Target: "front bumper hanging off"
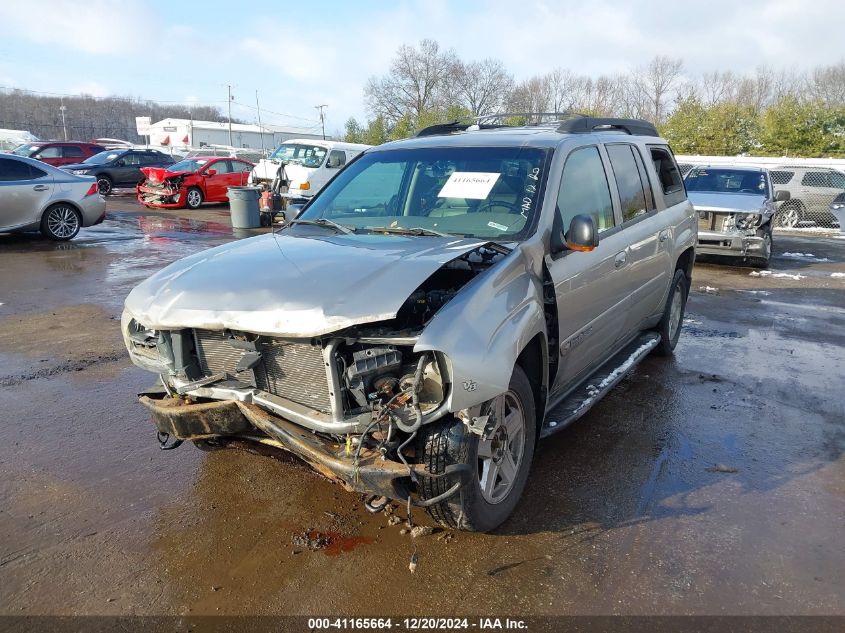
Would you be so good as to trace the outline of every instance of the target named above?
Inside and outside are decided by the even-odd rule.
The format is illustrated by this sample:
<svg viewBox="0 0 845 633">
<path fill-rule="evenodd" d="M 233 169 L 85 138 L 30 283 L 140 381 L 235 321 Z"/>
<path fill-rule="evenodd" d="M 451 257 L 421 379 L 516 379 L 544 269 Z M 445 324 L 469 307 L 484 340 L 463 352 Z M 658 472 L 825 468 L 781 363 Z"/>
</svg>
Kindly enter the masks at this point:
<svg viewBox="0 0 845 633">
<path fill-rule="evenodd" d="M 234 400 L 194 403 L 151 390 L 140 396 L 140 402 L 151 412 L 157 431 L 179 440 L 226 439 L 244 440 L 261 443 L 289 452 L 303 460 L 319 473 L 343 486 L 347 490 L 406 501 L 410 493 L 408 483 L 422 477 L 437 477 L 457 475 L 461 480 L 435 500 L 413 503 L 418 506 L 430 505 L 456 494 L 465 480 L 462 467 L 449 467 L 444 474 L 431 474 L 420 464 L 407 465 L 387 458 L 375 450 L 363 447 L 356 461 L 354 449 L 349 456 L 345 445 L 333 441 L 269 413 L 254 404 Z"/>
<path fill-rule="evenodd" d="M 763 238 L 753 233 L 749 235 L 737 232 L 723 232 L 699 230 L 696 254 L 703 255 L 720 255 L 746 257 L 762 256 L 765 247 Z"/>
</svg>

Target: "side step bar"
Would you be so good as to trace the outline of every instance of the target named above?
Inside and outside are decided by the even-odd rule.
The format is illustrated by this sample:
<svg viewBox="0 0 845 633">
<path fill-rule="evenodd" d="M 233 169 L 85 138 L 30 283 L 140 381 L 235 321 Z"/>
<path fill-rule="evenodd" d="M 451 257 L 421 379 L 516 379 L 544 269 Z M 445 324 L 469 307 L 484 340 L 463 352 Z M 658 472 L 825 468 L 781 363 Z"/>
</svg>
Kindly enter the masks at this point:
<svg viewBox="0 0 845 633">
<path fill-rule="evenodd" d="M 563 429 L 577 420 L 614 387 L 629 372 L 659 344 L 661 336 L 653 331 L 642 335 L 633 341 L 605 363 L 577 387 L 548 413 L 540 433 L 540 438 L 545 437 Z"/>
</svg>

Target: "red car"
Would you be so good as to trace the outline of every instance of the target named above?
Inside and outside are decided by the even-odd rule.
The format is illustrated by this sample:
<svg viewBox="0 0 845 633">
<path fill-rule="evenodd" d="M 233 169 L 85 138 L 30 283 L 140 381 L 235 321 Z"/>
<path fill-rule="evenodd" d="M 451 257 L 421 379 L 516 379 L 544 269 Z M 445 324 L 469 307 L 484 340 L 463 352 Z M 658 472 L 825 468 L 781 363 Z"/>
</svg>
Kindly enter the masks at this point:
<svg viewBox="0 0 845 633">
<path fill-rule="evenodd" d="M 221 157 L 196 157 L 183 160 L 167 167 L 157 167 L 141 168 L 145 178 L 136 187 L 138 199 L 144 206 L 162 208 L 197 208 L 204 202 L 228 202 L 227 192 L 228 187 L 245 185 L 254 164 L 240 159 Z"/>
<path fill-rule="evenodd" d="M 87 143 L 71 141 L 63 142 L 42 141 L 23 144 L 14 149 L 12 153 L 16 155 L 35 159 L 56 167 L 79 163 L 96 154 L 105 151 L 105 148 L 94 143 Z"/>
</svg>

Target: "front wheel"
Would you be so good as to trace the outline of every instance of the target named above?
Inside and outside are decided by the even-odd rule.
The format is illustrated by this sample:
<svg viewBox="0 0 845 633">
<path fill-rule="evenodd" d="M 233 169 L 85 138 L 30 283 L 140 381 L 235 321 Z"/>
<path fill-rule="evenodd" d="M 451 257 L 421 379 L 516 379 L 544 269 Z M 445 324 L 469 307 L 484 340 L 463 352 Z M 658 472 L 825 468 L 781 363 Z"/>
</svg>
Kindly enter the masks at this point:
<svg viewBox="0 0 845 633">
<path fill-rule="evenodd" d="M 81 228 L 82 220 L 78 211 L 66 204 L 57 204 L 47 209 L 43 214 L 40 226 L 40 230 L 43 236 L 54 241 L 67 241 L 75 237 Z"/>
<path fill-rule="evenodd" d="M 783 204 L 775 215 L 775 225 L 782 228 L 795 228 L 804 218 L 804 212 L 802 207 L 798 202 Z"/>
<path fill-rule="evenodd" d="M 750 264 L 755 267 L 762 268 L 767 268 L 769 267 L 772 255 L 772 235 L 770 226 L 765 228 L 762 228 L 757 231 L 757 236 L 763 238 L 763 246 L 760 257 L 749 258 Z"/>
<path fill-rule="evenodd" d="M 424 465 L 433 474 L 444 473 L 447 466 L 456 464 L 469 466 L 470 474 L 460 491 L 448 499 L 428 508 L 429 515 L 439 523 L 449 528 L 485 532 L 498 527 L 513 511 L 523 492 L 531 465 L 537 436 L 536 427 L 536 414 L 531 385 L 521 367 L 515 366 L 507 392 L 486 403 L 483 413 L 490 416 L 483 438 L 470 432 L 462 422 L 455 419 L 431 424 L 421 429 L 419 451 Z M 455 476 L 437 478 L 422 477 L 419 493 L 423 499 L 430 499 L 444 493 L 458 481 Z"/>
<path fill-rule="evenodd" d="M 113 181 L 108 175 L 103 174 L 97 176 L 97 184 L 98 192 L 102 195 L 108 195 L 112 192 L 113 188 Z"/>
<path fill-rule="evenodd" d="M 186 204 L 188 208 L 193 209 L 197 209 L 202 205 L 203 201 L 203 195 L 200 189 L 196 187 L 191 187 L 188 191 L 186 197 Z"/>
<path fill-rule="evenodd" d="M 689 282 L 684 271 L 679 269 L 675 272 L 662 319 L 656 328 L 661 336 L 660 342 L 654 349 L 654 353 L 661 356 L 672 356 L 679 339 L 682 326 L 683 317 L 689 289 Z"/>
</svg>

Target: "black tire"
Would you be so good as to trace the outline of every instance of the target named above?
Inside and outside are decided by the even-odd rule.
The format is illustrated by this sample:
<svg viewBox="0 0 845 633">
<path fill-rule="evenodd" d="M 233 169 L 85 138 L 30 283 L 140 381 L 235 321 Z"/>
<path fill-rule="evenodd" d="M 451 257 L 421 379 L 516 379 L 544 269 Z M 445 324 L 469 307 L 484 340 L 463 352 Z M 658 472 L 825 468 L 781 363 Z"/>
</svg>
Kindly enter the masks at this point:
<svg viewBox="0 0 845 633">
<path fill-rule="evenodd" d="M 197 187 L 190 187 L 186 194 L 186 203 L 187 208 L 192 209 L 196 209 L 200 207 L 204 201 L 204 197 L 201 190 Z"/>
<path fill-rule="evenodd" d="M 82 217 L 78 210 L 67 204 L 59 203 L 48 207 L 43 214 L 40 225 L 40 231 L 45 238 L 55 241 L 67 241 L 73 239 L 78 234 L 82 224 Z"/>
<path fill-rule="evenodd" d="M 113 181 L 107 174 L 101 174 L 96 176 L 98 191 L 101 195 L 108 195 L 112 192 L 113 188 Z"/>
<path fill-rule="evenodd" d="M 796 200 L 783 203 L 777 211 L 774 220 L 776 226 L 782 228 L 795 228 L 799 223 L 805 219 L 805 210 L 801 202 Z"/>
<path fill-rule="evenodd" d="M 681 333 L 684 313 L 689 290 L 689 281 L 684 271 L 679 269 L 675 273 L 665 307 L 663 316 L 656 329 L 661 334 L 661 342 L 652 350 L 656 355 L 668 357 L 673 354 Z M 675 305 L 676 297 L 680 297 L 679 312 L 672 308 L 679 308 Z"/>
<path fill-rule="evenodd" d="M 448 528 L 484 532 L 493 530 L 508 518 L 520 499 L 529 473 L 537 438 L 537 420 L 531 385 L 522 368 L 515 366 L 511 379 L 508 393 L 499 398 L 516 398 L 510 402 L 520 405 L 523 419 L 522 451 L 515 468 L 515 475 L 512 482 L 499 500 L 493 503 L 487 501 L 481 488 L 481 480 L 483 467 L 479 453 L 481 438 L 468 430 L 462 422 L 453 418 L 423 427 L 419 433 L 418 455 L 429 472 L 436 474 L 443 473 L 447 466 L 455 464 L 468 464 L 472 471 L 468 481 L 457 494 L 446 500 L 426 509 L 433 520 Z M 460 480 L 456 475 L 442 478 L 421 478 L 419 492 L 422 499 L 430 499 L 442 494 Z M 487 404 L 488 411 L 495 406 L 496 399 Z M 507 451 L 511 450 L 510 444 L 504 442 Z M 499 475 L 493 475 L 494 483 Z"/>
<path fill-rule="evenodd" d="M 193 440 L 192 442 L 195 447 L 200 450 L 204 452 L 215 452 L 227 448 L 223 445 L 218 443 L 212 439 L 202 439 L 200 440 Z"/>
<path fill-rule="evenodd" d="M 749 258 L 749 262 L 752 266 L 765 269 L 769 267 L 772 256 L 773 242 L 771 225 L 758 229 L 757 236 L 764 238 L 764 255 L 761 257 L 755 257 Z"/>
</svg>

